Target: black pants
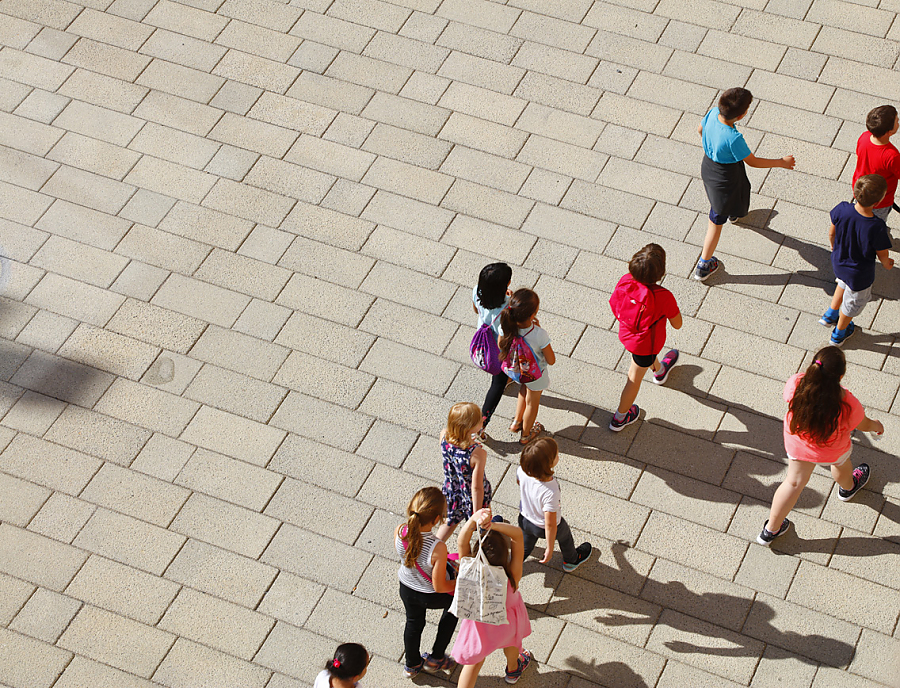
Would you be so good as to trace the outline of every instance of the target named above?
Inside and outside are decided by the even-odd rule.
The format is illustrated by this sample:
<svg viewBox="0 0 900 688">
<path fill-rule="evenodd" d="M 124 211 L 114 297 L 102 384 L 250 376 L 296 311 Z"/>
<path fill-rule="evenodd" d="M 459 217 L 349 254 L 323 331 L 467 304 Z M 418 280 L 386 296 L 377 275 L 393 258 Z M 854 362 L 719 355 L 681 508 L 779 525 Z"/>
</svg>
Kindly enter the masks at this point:
<svg viewBox="0 0 900 688">
<path fill-rule="evenodd" d="M 565 563 L 577 563 L 578 555 L 570 528 L 564 518 L 560 518 L 557 525 L 556 539 L 559 544 Z M 535 525 L 520 513 L 518 523 L 523 532 L 524 548 L 523 560 L 529 556 L 534 548 L 538 539 L 546 539 L 545 529 Z"/>
<path fill-rule="evenodd" d="M 482 414 L 485 418 L 484 425 L 487 426 L 502 397 L 509 378 L 506 374 L 502 372 L 492 376 L 492 382 L 482 407 Z"/>
<path fill-rule="evenodd" d="M 415 667 L 421 663 L 420 644 L 423 631 L 426 625 L 426 609 L 440 609 L 444 610 L 438 625 L 437 633 L 431 654 L 436 659 L 442 659 L 450 642 L 458 621 L 456 617 L 448 611 L 453 599 L 453 595 L 446 593 L 425 593 L 414 590 L 400 582 L 400 597 L 404 604 L 406 612 L 406 621 L 404 633 L 404 642 L 407 667 Z"/>
</svg>

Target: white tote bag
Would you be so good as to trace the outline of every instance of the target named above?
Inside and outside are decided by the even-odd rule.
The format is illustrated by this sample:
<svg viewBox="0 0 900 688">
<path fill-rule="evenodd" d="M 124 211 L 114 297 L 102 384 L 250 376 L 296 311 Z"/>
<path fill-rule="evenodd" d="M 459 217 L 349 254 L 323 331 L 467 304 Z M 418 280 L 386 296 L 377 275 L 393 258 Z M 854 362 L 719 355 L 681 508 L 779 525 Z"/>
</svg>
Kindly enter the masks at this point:
<svg viewBox="0 0 900 688">
<path fill-rule="evenodd" d="M 506 604 L 507 585 L 508 577 L 503 567 L 490 565 L 483 551 L 483 537 L 475 557 L 462 557 L 460 561 L 453 601 L 449 611 L 459 619 L 467 619 L 493 625 L 504 625 L 508 623 Z"/>
</svg>

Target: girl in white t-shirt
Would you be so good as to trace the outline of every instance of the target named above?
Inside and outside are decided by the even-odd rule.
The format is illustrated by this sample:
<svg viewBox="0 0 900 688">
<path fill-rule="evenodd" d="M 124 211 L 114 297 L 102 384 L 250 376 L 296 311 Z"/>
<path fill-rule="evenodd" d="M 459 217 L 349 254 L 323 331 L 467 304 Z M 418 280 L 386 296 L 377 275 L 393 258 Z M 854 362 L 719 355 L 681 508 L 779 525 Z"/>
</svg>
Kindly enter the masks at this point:
<svg viewBox="0 0 900 688">
<path fill-rule="evenodd" d="M 501 360 L 507 359 L 514 334 L 523 337 L 532 350 L 541 372 L 541 378 L 520 386 L 514 420 L 509 429 L 513 432 L 521 432 L 520 444 L 526 445 L 541 434 L 545 428 L 536 421 L 542 391 L 548 388 L 549 384 L 548 366 L 555 363 L 555 354 L 550 344 L 550 336 L 541 328 L 537 317 L 540 301 L 538 295 L 530 289 L 522 288 L 516 290 L 510 299 L 508 307 L 500 313 L 501 335 L 498 342 Z"/>
<path fill-rule="evenodd" d="M 345 643 L 338 646 L 332 659 L 327 662 L 324 670 L 320 672 L 315 681 L 313 688 L 361 688 L 360 680 L 366 675 L 368 665 L 371 658 L 365 647 L 357 643 Z"/>
</svg>

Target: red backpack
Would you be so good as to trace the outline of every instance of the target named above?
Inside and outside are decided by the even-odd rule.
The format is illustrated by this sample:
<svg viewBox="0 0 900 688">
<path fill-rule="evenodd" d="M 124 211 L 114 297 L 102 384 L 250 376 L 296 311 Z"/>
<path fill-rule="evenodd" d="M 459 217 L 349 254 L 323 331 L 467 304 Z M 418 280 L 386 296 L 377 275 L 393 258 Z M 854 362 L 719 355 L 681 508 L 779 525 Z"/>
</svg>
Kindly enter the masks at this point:
<svg viewBox="0 0 900 688">
<path fill-rule="evenodd" d="M 619 339 L 629 352 L 639 355 L 650 355 L 658 353 L 655 344 L 655 326 L 665 315 L 654 318 L 656 311 L 655 297 L 656 285 L 646 285 L 635 280 L 631 275 L 627 274 L 619 282 L 613 292 L 609 302 L 614 315 L 619 322 Z"/>
</svg>

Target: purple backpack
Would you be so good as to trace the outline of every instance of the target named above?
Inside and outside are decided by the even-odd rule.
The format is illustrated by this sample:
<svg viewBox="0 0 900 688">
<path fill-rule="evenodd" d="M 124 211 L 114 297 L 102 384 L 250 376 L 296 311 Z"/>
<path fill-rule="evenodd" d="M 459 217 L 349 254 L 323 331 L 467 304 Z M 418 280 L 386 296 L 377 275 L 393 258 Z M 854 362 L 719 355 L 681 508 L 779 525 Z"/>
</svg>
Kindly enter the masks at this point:
<svg viewBox="0 0 900 688">
<path fill-rule="evenodd" d="M 504 373 L 514 381 L 525 385 L 542 377 L 542 373 L 533 350 L 522 335 L 513 335 L 508 355 L 501 363 L 501 367 Z"/>
<path fill-rule="evenodd" d="M 470 355 L 475 365 L 481 369 L 493 375 L 497 375 L 502 372 L 501 363 L 499 356 L 499 349 L 496 335 L 491 327 L 499 314 L 489 323 L 484 323 L 479 327 L 470 343 Z"/>
</svg>

